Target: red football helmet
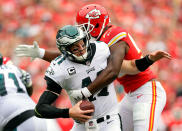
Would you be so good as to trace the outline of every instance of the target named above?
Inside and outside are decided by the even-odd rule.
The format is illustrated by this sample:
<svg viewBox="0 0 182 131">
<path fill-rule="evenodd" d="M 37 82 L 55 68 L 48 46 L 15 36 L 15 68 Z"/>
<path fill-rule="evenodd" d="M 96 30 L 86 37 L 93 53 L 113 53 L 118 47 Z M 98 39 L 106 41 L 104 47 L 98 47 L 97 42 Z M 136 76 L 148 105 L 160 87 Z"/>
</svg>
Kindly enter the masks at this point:
<svg viewBox="0 0 182 131">
<path fill-rule="evenodd" d="M 87 5 L 83 7 L 79 10 L 77 14 L 76 19 L 77 24 L 87 24 L 87 30 L 90 30 L 91 26 L 93 26 L 93 28 L 90 33 L 92 37 L 99 38 L 103 31 L 103 30 L 110 21 L 108 13 L 105 8 L 97 4 L 90 4 L 88 5 Z"/>
<path fill-rule="evenodd" d="M 0 54 L 0 65 L 5 64 L 12 64 L 12 62 L 10 58 L 8 57 L 3 57 L 1 53 Z"/>
<path fill-rule="evenodd" d="M 3 64 L 9 65 L 7 64 L 13 64 L 13 63 L 9 57 L 3 57 Z"/>
</svg>

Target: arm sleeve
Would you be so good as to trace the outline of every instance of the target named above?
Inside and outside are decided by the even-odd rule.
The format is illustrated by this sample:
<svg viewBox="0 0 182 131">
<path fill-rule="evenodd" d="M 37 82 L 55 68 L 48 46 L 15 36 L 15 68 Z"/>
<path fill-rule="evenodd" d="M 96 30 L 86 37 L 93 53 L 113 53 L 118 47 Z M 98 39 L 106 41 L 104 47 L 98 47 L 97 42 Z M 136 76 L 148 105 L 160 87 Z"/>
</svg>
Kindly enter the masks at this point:
<svg viewBox="0 0 182 131">
<path fill-rule="evenodd" d="M 41 96 L 38 102 L 38 103 L 35 108 L 35 115 L 40 118 L 69 118 L 69 110 L 68 108 L 62 109 L 57 108 L 53 106 L 52 105 L 52 104 L 58 97 L 57 93 L 58 94 L 60 93 L 62 89 L 59 85 L 49 78 L 47 78 L 49 77 L 45 78 L 47 82 L 47 87 L 48 91 L 45 91 Z M 59 87 L 57 90 L 58 85 Z"/>
<path fill-rule="evenodd" d="M 45 76 L 44 80 L 45 78 L 47 85 L 47 90 L 51 91 L 55 93 L 60 94 L 62 90 L 62 87 L 50 78 L 46 76 Z"/>
</svg>

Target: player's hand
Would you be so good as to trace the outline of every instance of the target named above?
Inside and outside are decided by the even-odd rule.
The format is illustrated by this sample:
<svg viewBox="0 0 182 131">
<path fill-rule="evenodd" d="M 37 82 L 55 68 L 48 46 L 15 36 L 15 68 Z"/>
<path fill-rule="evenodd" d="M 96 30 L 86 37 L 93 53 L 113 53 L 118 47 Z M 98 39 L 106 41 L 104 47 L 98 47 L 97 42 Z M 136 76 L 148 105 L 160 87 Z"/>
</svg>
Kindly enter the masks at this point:
<svg viewBox="0 0 182 131">
<path fill-rule="evenodd" d="M 164 51 L 156 51 L 149 54 L 149 59 L 153 61 L 154 62 L 155 62 L 163 58 L 171 59 L 171 55 L 168 53 Z"/>
<path fill-rule="evenodd" d="M 43 58 L 45 51 L 45 50 L 41 48 L 40 49 L 36 40 L 35 42 L 34 40 L 33 45 L 18 45 L 15 50 L 15 54 L 20 57 L 31 57 L 32 59 L 39 58 Z"/>
<path fill-rule="evenodd" d="M 78 103 L 71 108 L 69 110 L 69 116 L 75 120 L 79 121 L 80 122 L 85 122 L 90 119 L 93 117 L 91 116 L 86 115 L 84 114 L 92 113 L 95 111 L 93 110 L 82 110 L 80 109 L 80 105 L 82 101 L 79 101 Z"/>
<path fill-rule="evenodd" d="M 32 82 L 30 73 L 26 72 L 27 71 L 22 70 L 22 74 L 21 79 L 25 86 L 28 88 L 32 86 Z"/>
<path fill-rule="evenodd" d="M 87 88 L 86 86 L 85 88 L 84 88 L 77 90 L 72 90 L 67 93 L 75 100 L 73 101 L 76 101 L 77 102 L 83 99 L 90 97 L 92 95 L 88 89 Z"/>
<path fill-rule="evenodd" d="M 82 89 L 78 90 L 72 90 L 68 92 L 68 95 L 72 97 L 71 98 L 75 101 L 75 103 L 83 99 L 84 96 L 82 95 L 81 90 Z"/>
</svg>

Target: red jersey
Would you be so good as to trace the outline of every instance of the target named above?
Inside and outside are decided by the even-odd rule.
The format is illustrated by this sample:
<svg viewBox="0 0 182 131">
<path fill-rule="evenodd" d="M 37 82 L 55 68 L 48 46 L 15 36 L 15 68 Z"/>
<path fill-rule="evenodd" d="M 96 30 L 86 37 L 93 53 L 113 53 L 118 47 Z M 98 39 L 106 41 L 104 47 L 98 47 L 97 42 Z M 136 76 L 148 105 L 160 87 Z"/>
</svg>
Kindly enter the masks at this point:
<svg viewBox="0 0 182 131">
<path fill-rule="evenodd" d="M 109 47 L 116 43 L 117 42 L 121 40 L 121 41 L 125 41 L 128 45 L 130 47 L 128 52 L 127 53 L 124 58 L 126 60 L 140 59 L 142 57 L 142 53 L 128 32 L 120 27 L 112 25 L 111 25 L 109 29 L 101 36 L 100 41 L 102 41 L 108 44 Z M 125 75 L 121 77 L 118 77 L 117 79 L 124 87 L 124 89 L 126 93 L 134 91 L 150 80 L 156 77 L 150 69 L 148 67 L 148 69 L 135 75 Z"/>
</svg>

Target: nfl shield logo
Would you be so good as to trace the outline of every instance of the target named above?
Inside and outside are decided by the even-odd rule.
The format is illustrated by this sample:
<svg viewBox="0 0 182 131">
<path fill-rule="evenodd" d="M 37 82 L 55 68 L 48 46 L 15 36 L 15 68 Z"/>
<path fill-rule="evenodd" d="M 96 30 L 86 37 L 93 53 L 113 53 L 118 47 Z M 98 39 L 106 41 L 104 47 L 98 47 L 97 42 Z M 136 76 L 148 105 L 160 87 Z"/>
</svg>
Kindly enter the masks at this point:
<svg viewBox="0 0 182 131">
<path fill-rule="evenodd" d="M 93 126 L 93 121 L 89 121 L 89 126 Z"/>
</svg>

